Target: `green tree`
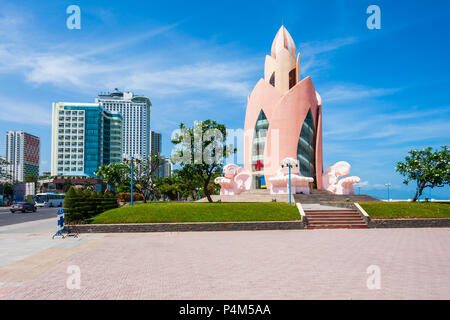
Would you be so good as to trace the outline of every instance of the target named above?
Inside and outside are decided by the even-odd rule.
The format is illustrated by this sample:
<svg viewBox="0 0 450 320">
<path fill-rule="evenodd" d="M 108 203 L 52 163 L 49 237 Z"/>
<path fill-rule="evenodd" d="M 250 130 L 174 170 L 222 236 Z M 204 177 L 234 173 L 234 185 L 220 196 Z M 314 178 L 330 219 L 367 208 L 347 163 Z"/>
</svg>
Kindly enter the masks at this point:
<svg viewBox="0 0 450 320">
<path fill-rule="evenodd" d="M 152 155 L 147 158 L 148 159 L 135 161 L 134 165 L 133 176 L 133 185 L 134 191 L 140 194 L 143 198 L 145 204 L 149 198 L 157 192 L 156 185 L 156 173 L 161 163 L 161 157 L 158 155 Z"/>
<path fill-rule="evenodd" d="M 203 180 L 196 170 L 193 166 L 187 165 L 178 170 L 174 170 L 174 175 L 179 182 L 182 195 L 183 198 L 189 198 L 196 199 L 198 194 L 197 189 L 203 187 Z"/>
<path fill-rule="evenodd" d="M 82 211 L 80 208 L 80 198 L 81 198 L 78 192 L 72 187 L 70 187 L 65 196 L 64 203 L 64 208 L 65 214 L 67 221 L 81 221 L 83 220 L 83 216 Z"/>
<path fill-rule="evenodd" d="M 156 180 L 157 190 L 159 194 L 164 196 L 170 199 L 171 200 L 178 200 L 178 195 L 182 193 L 182 185 L 179 180 L 180 179 L 176 176 L 172 175 L 172 176 L 165 178 L 157 178 Z"/>
<path fill-rule="evenodd" d="M 103 165 L 94 173 L 98 176 L 101 177 L 103 181 L 109 185 L 115 194 L 119 185 L 126 184 L 130 184 L 130 166 L 124 163 L 111 163 L 107 165 Z"/>
<path fill-rule="evenodd" d="M 8 181 L 11 179 L 11 175 L 8 172 L 8 168 L 9 162 L 8 162 L 4 159 L 0 157 L 0 181 L 3 180 Z"/>
<path fill-rule="evenodd" d="M 65 193 L 68 192 L 69 189 L 74 186 L 74 185 L 71 180 L 72 179 L 68 178 L 64 180 L 64 183 L 62 188 Z"/>
<path fill-rule="evenodd" d="M 227 132 L 225 125 L 217 123 L 216 121 L 208 120 L 201 122 L 196 122 L 192 128 L 187 128 L 182 122 L 180 125 L 180 133 L 175 136 L 172 143 L 179 147 L 175 152 L 172 158 L 172 162 L 180 164 L 183 166 L 182 170 L 187 170 L 188 174 L 195 173 L 195 178 L 200 180 L 203 191 L 209 202 L 213 202 L 211 195 L 216 189 L 212 184 L 215 177 L 219 176 L 222 172 L 224 159 L 236 152 L 236 149 L 225 145 Z"/>
<path fill-rule="evenodd" d="M 416 181 L 418 185 L 413 201 L 417 201 L 418 197 L 421 196 L 424 189 L 430 187 L 428 188 L 442 187 L 449 184 L 450 176 L 450 153 L 447 146 L 441 146 L 442 150 L 433 151 L 431 147 L 421 150 L 410 150 L 405 158 L 404 162 L 398 162 L 395 170 L 405 177 L 404 184 L 408 185 L 409 182 Z"/>
<path fill-rule="evenodd" d="M 14 188 L 12 184 L 10 183 L 6 183 L 4 184 L 3 185 L 3 194 L 6 196 L 12 196 L 14 191 Z"/>
</svg>

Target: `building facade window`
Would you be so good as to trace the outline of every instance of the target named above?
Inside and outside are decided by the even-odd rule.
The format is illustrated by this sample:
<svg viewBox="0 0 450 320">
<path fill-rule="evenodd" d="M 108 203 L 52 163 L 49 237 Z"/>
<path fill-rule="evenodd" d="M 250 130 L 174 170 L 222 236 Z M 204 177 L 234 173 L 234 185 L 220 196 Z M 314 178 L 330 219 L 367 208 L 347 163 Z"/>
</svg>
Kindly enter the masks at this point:
<svg viewBox="0 0 450 320">
<path fill-rule="evenodd" d="M 297 82 L 296 75 L 296 70 L 295 68 L 293 69 L 289 72 L 289 89 L 290 89 L 295 86 Z"/>
<path fill-rule="evenodd" d="M 267 133 L 269 127 L 269 123 L 265 114 L 262 109 L 256 123 L 255 128 L 253 140 L 252 164 L 252 168 L 253 172 L 263 172 L 264 168 L 264 153 L 266 141 Z M 253 181 L 253 185 L 255 189 L 260 189 L 265 187 L 265 181 L 263 175 L 254 175 Z"/>
<path fill-rule="evenodd" d="M 302 176 L 309 177 L 316 177 L 315 160 L 315 149 L 316 131 L 312 114 L 310 109 L 303 124 L 298 142 L 297 157 L 300 167 L 300 172 Z"/>
<path fill-rule="evenodd" d="M 274 87 L 275 87 L 275 71 L 271 76 L 269 83 Z"/>
</svg>

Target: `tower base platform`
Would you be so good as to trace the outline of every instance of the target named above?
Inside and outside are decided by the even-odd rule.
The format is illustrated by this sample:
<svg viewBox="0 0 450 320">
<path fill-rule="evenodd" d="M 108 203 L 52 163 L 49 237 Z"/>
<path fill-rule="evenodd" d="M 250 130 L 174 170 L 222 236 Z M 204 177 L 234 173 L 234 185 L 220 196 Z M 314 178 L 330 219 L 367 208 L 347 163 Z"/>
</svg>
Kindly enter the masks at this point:
<svg viewBox="0 0 450 320">
<path fill-rule="evenodd" d="M 329 204 L 335 202 L 377 202 L 381 200 L 367 195 L 336 195 L 324 190 L 312 190 L 310 195 L 302 194 L 297 194 L 292 196 L 292 202 L 307 204 Z M 232 202 L 236 203 L 243 202 L 284 202 L 289 203 L 289 195 L 272 195 L 269 190 L 251 190 L 240 194 L 231 196 L 215 195 L 211 196 L 214 202 Z M 208 202 L 207 197 L 201 199 L 196 202 Z"/>
</svg>

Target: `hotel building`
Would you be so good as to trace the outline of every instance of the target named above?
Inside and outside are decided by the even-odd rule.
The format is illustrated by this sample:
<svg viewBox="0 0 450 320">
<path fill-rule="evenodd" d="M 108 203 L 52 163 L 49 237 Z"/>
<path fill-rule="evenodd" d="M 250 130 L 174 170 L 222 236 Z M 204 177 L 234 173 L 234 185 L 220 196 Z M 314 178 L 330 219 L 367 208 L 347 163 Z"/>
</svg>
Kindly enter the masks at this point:
<svg viewBox="0 0 450 320">
<path fill-rule="evenodd" d="M 6 155 L 5 160 L 11 164 L 7 167 L 7 171 L 13 182 L 24 182 L 26 175 L 32 175 L 38 178 L 39 176 L 40 148 L 40 141 L 39 137 L 30 134 L 23 131 L 8 131 L 6 134 Z"/>
<path fill-rule="evenodd" d="M 161 133 L 159 133 L 154 131 L 150 131 L 150 147 L 151 153 L 152 155 L 156 155 L 161 154 L 161 148 L 162 144 L 161 137 Z"/>
<path fill-rule="evenodd" d="M 122 159 L 123 148 L 122 147 L 122 129 L 123 131 L 122 117 L 119 113 L 107 111 L 98 103 L 70 103 L 61 102 L 52 104 L 52 155 L 51 172 L 52 176 L 86 176 L 95 177 L 94 172 L 102 165 L 106 165 L 113 162 L 120 162 Z"/>
<path fill-rule="evenodd" d="M 123 151 L 123 155 L 128 158 L 132 156 L 136 158 L 145 159 L 150 155 L 150 110 L 151 104 L 150 99 L 144 96 L 136 96 L 131 92 L 121 92 L 116 88 L 113 93 L 100 94 L 96 100 L 104 109 L 112 112 L 116 112 L 121 114 L 123 118 L 123 134 L 122 139 Z"/>
</svg>

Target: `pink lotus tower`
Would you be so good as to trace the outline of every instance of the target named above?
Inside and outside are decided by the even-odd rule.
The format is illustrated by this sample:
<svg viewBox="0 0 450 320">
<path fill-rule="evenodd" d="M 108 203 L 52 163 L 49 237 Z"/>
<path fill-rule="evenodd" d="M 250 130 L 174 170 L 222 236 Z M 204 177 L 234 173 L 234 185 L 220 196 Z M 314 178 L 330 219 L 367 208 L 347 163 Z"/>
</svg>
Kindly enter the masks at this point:
<svg viewBox="0 0 450 320">
<path fill-rule="evenodd" d="M 323 156 L 322 149 L 322 103 L 320 95 L 317 93 L 310 76 L 300 80 L 300 54 L 296 55 L 296 49 L 293 39 L 283 25 L 276 35 L 271 48 L 271 55 L 266 57 L 264 75 L 264 79 L 260 79 L 249 96 L 246 110 L 244 148 L 244 168 L 252 174 L 252 189 L 258 189 L 270 186 L 269 178 L 275 177 L 283 159 L 290 158 L 298 160 L 300 176 L 313 178 L 312 188 L 322 189 Z"/>
</svg>

